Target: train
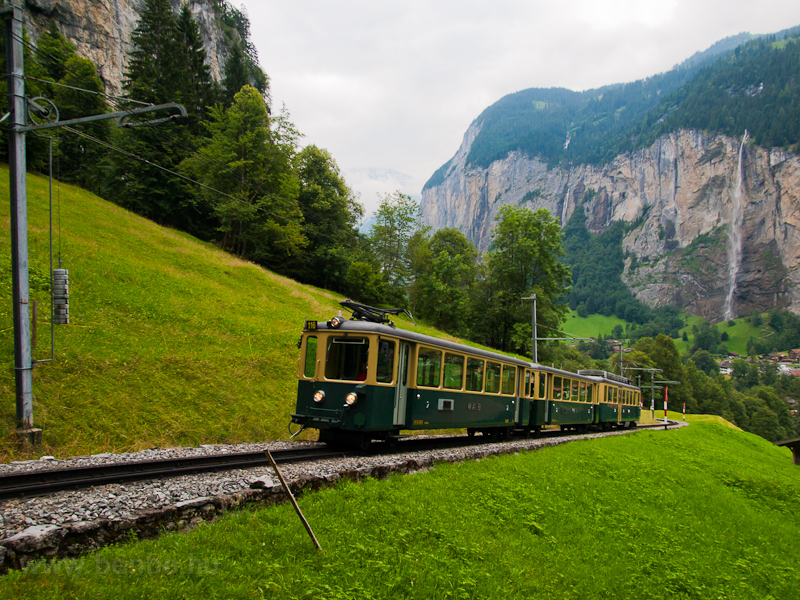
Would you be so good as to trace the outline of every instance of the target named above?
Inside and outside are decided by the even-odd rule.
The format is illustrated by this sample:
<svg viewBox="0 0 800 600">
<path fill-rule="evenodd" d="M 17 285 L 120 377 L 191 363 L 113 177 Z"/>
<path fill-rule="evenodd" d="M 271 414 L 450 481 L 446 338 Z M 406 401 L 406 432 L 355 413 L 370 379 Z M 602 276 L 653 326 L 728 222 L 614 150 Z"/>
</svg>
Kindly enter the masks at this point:
<svg viewBox="0 0 800 600">
<path fill-rule="evenodd" d="M 576 373 L 534 363 L 510 356 L 398 328 L 389 317 L 409 312 L 399 309 L 380 309 L 347 300 L 339 303 L 353 314 L 349 320 L 339 315 L 327 321 L 306 320 L 299 344 L 298 383 L 296 408 L 289 423 L 301 426 L 292 436 L 308 428 L 319 430 L 319 441 L 332 446 L 347 446 L 365 449 L 376 439 L 395 443 L 406 430 L 462 430 L 494 439 L 507 439 L 515 434 L 534 435 L 550 424 L 565 430 L 607 429 L 635 426 L 641 415 L 641 391 L 626 378 L 606 371 L 582 370 Z"/>
</svg>

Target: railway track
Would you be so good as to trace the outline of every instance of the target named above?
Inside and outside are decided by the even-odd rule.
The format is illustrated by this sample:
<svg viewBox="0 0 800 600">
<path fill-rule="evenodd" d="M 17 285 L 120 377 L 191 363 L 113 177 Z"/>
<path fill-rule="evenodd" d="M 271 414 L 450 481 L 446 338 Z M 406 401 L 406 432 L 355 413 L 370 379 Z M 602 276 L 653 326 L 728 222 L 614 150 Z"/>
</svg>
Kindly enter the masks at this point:
<svg viewBox="0 0 800 600">
<path fill-rule="evenodd" d="M 121 483 L 209 472 L 269 466 L 270 462 L 264 452 L 248 452 L 145 461 L 123 462 L 89 466 L 39 470 L 0 475 L 0 500 L 45 495 L 65 490 L 84 488 L 115 483 Z M 344 457 L 353 453 L 331 450 L 326 448 L 276 450 L 271 452 L 277 464 L 284 464 Z"/>
<path fill-rule="evenodd" d="M 45 469 L 0 475 L 0 500 L 48 495 L 59 491 L 80 489 L 109 484 L 168 478 L 192 474 L 269 466 L 269 460 L 264 452 L 246 452 L 143 461 L 123 462 L 89 466 Z M 394 445 L 375 443 L 368 454 L 393 454 L 492 443 L 498 443 L 497 439 L 479 435 L 472 437 L 462 436 L 439 436 L 431 438 L 407 438 Z M 277 464 L 284 464 L 340 458 L 361 454 L 357 451 L 337 450 L 326 448 L 277 449 L 271 452 Z M 544 438 L 565 435 L 561 430 L 548 430 L 540 433 L 537 437 Z M 638 425 L 639 429 L 664 427 L 663 423 L 649 425 Z M 577 437 L 584 434 L 571 433 Z"/>
</svg>

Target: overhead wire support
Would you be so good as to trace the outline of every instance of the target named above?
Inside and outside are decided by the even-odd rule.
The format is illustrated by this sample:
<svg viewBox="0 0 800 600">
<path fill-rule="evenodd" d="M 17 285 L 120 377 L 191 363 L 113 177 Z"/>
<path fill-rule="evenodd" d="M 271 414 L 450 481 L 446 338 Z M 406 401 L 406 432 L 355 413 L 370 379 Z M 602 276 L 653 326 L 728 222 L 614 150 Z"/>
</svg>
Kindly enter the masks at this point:
<svg viewBox="0 0 800 600">
<path fill-rule="evenodd" d="M 187 111 L 182 105 L 173 103 L 151 106 L 63 121 L 58 119 L 58 111 L 53 103 L 45 98 L 30 100 L 25 96 L 23 10 L 19 1 L 2 3 L 0 13 L 5 24 L 6 72 L 8 103 L 8 114 L 2 120 L 8 127 L 8 145 L 13 318 L 14 328 L 14 359 L 16 422 L 17 428 L 14 435 L 21 444 L 35 447 L 41 445 L 42 429 L 34 427 L 32 376 L 33 365 L 31 335 L 31 308 L 29 278 L 26 165 L 26 133 L 115 118 L 119 127 L 149 125 L 177 117 L 187 117 Z M 169 110 L 173 114 L 157 119 L 131 121 L 131 117 Z M 28 125 L 29 106 L 34 125 Z M 48 121 L 37 124 L 34 118 Z"/>
<path fill-rule="evenodd" d="M 570 337 L 558 338 L 552 337 L 542 338 L 538 337 L 537 310 L 536 308 L 537 298 L 536 294 L 531 294 L 531 296 L 521 298 L 522 301 L 532 301 L 532 315 L 531 319 L 532 337 L 532 354 L 533 362 L 538 364 L 538 341 L 587 341 L 591 338 Z"/>
<path fill-rule="evenodd" d="M 31 132 L 60 127 L 65 127 L 104 120 L 117 119 L 117 127 L 133 127 L 158 123 L 174 118 L 188 116 L 186 109 L 182 105 L 175 103 L 167 103 L 122 111 L 72 119 L 62 121 L 58 119 L 58 113 L 54 106 L 56 121 L 20 127 L 16 131 L 25 132 Z M 176 109 L 178 114 L 173 114 L 166 117 L 136 122 L 128 122 L 124 120 L 136 115 Z M 36 114 L 43 118 L 47 118 L 53 113 L 49 110 L 35 102 L 41 98 L 37 98 L 28 101 Z"/>
</svg>

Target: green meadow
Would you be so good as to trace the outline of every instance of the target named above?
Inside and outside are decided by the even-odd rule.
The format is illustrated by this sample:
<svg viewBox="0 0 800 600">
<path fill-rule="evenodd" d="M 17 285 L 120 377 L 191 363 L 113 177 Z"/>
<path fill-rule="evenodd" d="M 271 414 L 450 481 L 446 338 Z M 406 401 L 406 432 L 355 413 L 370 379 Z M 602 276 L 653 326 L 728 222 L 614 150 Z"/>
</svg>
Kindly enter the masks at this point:
<svg viewBox="0 0 800 600">
<path fill-rule="evenodd" d="M 645 431 L 460 464 L 440 464 L 428 472 L 357 483 L 347 482 L 301 497 L 300 505 L 323 549 L 318 553 L 289 505 L 230 513 L 213 525 L 203 525 L 190 532 L 107 548 L 77 560 L 34 565 L 0 578 L 1 598 L 232 599 L 236 598 L 431 599 L 445 598 L 640 599 L 708 598 L 793 600 L 800 596 L 800 572 L 796 567 L 796 534 L 800 527 L 796 503 L 800 490 L 800 468 L 792 465 L 790 453 L 756 436 L 714 423 L 698 422 L 676 431 Z"/>
<path fill-rule="evenodd" d="M 731 327 L 724 321 L 714 325 L 720 333 L 726 332 L 730 338 L 724 342 L 730 352 L 734 352 L 743 356 L 747 355 L 747 344 L 750 338 L 766 340 L 775 335 L 775 331 L 767 323 L 767 314 L 763 314 L 761 326 L 754 326 L 744 318 L 737 319 Z M 617 317 L 594 314 L 584 318 L 579 317 L 575 311 L 570 311 L 565 322 L 562 326 L 563 331 L 573 336 L 586 338 L 599 336 L 610 337 L 613 329 L 618 324 L 624 329 L 631 324 Z M 693 345 L 693 335 L 692 326 L 700 327 L 704 320 L 701 316 L 682 315 L 687 325 L 679 330 L 682 335 L 686 331 L 688 342 L 678 338 L 673 340 L 677 349 L 683 354 L 689 353 Z"/>
<path fill-rule="evenodd" d="M 61 456 L 106 451 L 134 451 L 143 448 L 280 439 L 285 437 L 296 390 L 297 343 L 305 318 L 327 319 L 338 313 L 340 298 L 326 291 L 304 286 L 234 257 L 178 231 L 162 228 L 80 189 L 61 184 L 55 192 L 56 247 L 70 276 L 70 325 L 56 327 L 55 361 L 34 367 L 34 421 L 45 432 L 42 453 Z M 49 303 L 49 234 L 46 179 L 28 175 L 31 298 L 39 301 L 36 359 L 50 358 Z M 0 373 L 0 441 L 15 427 L 10 270 L 5 268 L 0 281 L 0 353 L 4 367 Z M 3 262 L 10 265 L 8 203 L 3 203 L 0 231 Z M 0 461 L 19 457 L 15 449 L 7 442 L 0 442 Z M 8 195 L 7 169 L 0 170 L 0 195 Z"/>
<path fill-rule="evenodd" d="M 55 361 L 34 367 L 34 424 L 43 429 L 43 445 L 39 453 L 59 457 L 109 451 L 118 452 L 157 447 L 285 439 L 296 396 L 297 346 L 305 319 L 326 320 L 339 313 L 341 296 L 284 278 L 183 233 L 154 224 L 81 189 L 62 184 L 54 189 L 55 248 L 70 276 L 70 325 L 55 327 Z M 35 360 L 50 359 L 49 254 L 49 223 L 47 178 L 28 175 L 28 194 L 31 300 L 39 300 Z M 26 457 L 10 443 L 9 433 L 15 429 L 13 330 L 11 307 L 9 204 L 4 202 L 0 212 L 0 280 L 0 462 Z M 442 336 L 431 328 L 399 318 L 404 328 Z M 8 169 L 0 166 L 0 196 L 8 197 Z"/>
</svg>

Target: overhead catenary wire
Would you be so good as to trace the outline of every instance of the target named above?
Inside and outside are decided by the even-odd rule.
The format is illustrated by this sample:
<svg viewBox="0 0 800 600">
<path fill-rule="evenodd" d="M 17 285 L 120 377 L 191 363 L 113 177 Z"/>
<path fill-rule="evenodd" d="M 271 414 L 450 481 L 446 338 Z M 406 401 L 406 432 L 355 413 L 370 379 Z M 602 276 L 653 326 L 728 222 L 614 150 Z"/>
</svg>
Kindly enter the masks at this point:
<svg viewBox="0 0 800 600">
<path fill-rule="evenodd" d="M 86 93 L 101 96 L 110 100 L 115 101 L 133 103 L 139 104 L 145 106 L 153 106 L 153 103 L 150 103 L 133 99 L 134 98 L 116 96 L 110 95 L 105 93 L 69 85 L 58 82 L 37 78 L 32 76 L 26 75 L 24 79 L 40 82 L 48 85 L 52 85 Z M 77 74 L 73 72 L 71 73 L 77 75 Z"/>
</svg>

